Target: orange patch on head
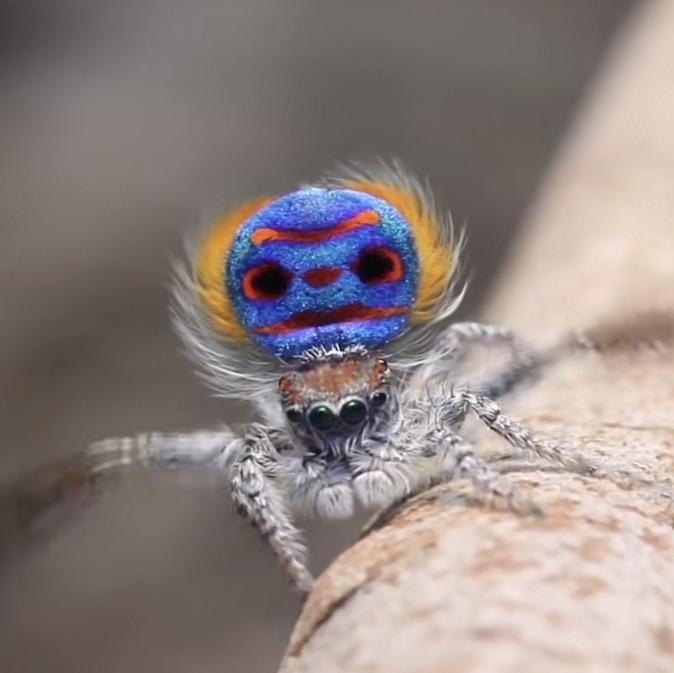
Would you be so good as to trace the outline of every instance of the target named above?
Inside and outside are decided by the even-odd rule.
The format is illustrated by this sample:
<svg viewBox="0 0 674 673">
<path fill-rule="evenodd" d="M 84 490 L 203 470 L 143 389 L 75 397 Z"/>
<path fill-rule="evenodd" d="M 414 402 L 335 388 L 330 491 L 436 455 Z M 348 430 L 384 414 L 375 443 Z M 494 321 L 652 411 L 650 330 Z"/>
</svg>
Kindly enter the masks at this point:
<svg viewBox="0 0 674 673">
<path fill-rule="evenodd" d="M 375 362 L 374 366 L 371 371 L 370 378 L 370 384 L 372 388 L 376 388 L 386 381 L 389 375 L 389 368 L 386 360 L 379 358 Z"/>
<path fill-rule="evenodd" d="M 283 398 L 295 404 L 299 403 L 300 395 L 300 391 L 297 386 L 294 374 L 290 374 L 282 377 L 279 381 L 279 390 Z"/>
<path fill-rule="evenodd" d="M 305 385 L 315 391 L 339 397 L 346 388 L 356 385 L 363 379 L 363 361 L 356 359 L 346 359 L 338 362 L 329 362 L 308 370 L 304 375 Z"/>
</svg>

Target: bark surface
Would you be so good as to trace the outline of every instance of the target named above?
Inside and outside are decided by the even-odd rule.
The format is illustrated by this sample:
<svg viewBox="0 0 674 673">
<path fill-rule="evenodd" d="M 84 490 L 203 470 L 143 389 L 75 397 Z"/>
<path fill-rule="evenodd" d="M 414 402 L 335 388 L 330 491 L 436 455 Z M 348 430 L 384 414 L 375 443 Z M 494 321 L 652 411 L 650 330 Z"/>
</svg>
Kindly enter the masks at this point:
<svg viewBox="0 0 674 673">
<path fill-rule="evenodd" d="M 601 476 L 585 477 L 532 464 L 513 465 L 509 476 L 546 511 L 542 518 L 520 516 L 473 505 L 462 496 L 460 485 L 444 485 L 411 500 L 341 556 L 320 579 L 295 626 L 281 672 L 449 673 L 666 672 L 674 671 L 674 541 L 672 491 L 674 468 L 674 360 L 671 353 L 646 350 L 606 356 L 588 354 L 557 366 L 505 406 L 507 411 L 538 431 L 564 438 L 602 468 Z M 524 236 L 485 317 L 511 325 L 530 337 L 552 340 L 565 332 L 648 309 L 674 306 L 674 2 L 643 4 L 614 46 L 605 69 L 529 217 Z M 485 452 L 504 447 L 483 434 Z"/>
</svg>

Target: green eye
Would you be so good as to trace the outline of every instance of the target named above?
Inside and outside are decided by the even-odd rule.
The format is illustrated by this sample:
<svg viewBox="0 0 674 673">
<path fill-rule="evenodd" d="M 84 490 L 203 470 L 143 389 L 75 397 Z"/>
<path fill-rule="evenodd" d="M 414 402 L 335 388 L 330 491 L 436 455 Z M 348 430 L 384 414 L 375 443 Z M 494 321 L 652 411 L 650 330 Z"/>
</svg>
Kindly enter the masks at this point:
<svg viewBox="0 0 674 673">
<path fill-rule="evenodd" d="M 336 423 L 337 418 L 333 411 L 328 407 L 324 405 L 320 405 L 313 408 L 309 413 L 309 421 L 313 427 L 320 431 L 325 431 L 332 427 Z"/>
<path fill-rule="evenodd" d="M 348 401 L 341 407 L 340 414 L 340 419 L 345 423 L 349 425 L 358 425 L 364 420 L 367 414 L 367 408 L 363 400 L 353 399 Z"/>
</svg>

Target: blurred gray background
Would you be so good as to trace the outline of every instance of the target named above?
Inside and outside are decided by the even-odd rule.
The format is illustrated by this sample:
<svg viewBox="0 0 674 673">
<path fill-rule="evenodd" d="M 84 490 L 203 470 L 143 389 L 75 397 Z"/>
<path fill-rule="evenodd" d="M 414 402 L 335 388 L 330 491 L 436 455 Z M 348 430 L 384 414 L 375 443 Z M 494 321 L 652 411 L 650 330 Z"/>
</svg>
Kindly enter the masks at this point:
<svg viewBox="0 0 674 673">
<path fill-rule="evenodd" d="M 0 342 L 0 481 L 7 483 L 24 471 L 77 450 L 96 438 L 142 431 L 199 427 L 246 412 L 210 398 L 193 375 L 169 327 L 166 308 L 169 259 L 180 250 L 182 235 L 214 213 L 253 195 L 282 191 L 339 160 L 377 155 L 400 157 L 433 182 L 440 198 L 469 232 L 468 265 L 474 280 L 463 315 L 474 313 L 513 240 L 516 227 L 610 39 L 632 4 L 627 0 L 394 1 L 336 2 L 294 1 L 20 0 L 0 3 L 0 288 L 2 295 Z M 218 475 L 132 473 L 85 511 L 79 512 L 0 567 L 0 667 L 3 672 L 266 672 L 274 669 L 301 603 L 253 532 L 236 519 Z M 313 524 L 309 533 L 316 571 L 357 535 L 355 525 Z"/>
</svg>

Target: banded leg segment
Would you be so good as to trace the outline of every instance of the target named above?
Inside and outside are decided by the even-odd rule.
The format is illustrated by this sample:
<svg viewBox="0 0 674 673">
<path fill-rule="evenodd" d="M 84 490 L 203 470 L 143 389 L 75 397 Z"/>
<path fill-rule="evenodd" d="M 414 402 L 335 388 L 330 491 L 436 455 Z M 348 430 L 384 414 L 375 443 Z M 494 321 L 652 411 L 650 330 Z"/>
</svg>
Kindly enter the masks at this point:
<svg viewBox="0 0 674 673">
<path fill-rule="evenodd" d="M 117 468 L 136 465 L 141 466 L 213 465 L 218 468 L 226 464 L 236 453 L 240 443 L 228 428 L 218 430 L 179 434 L 148 433 L 134 437 L 108 439 L 93 444 L 89 449 L 71 457 L 23 475 L 0 492 L 0 547 L 11 546 L 21 543 L 21 538 L 32 529 L 37 521 L 66 504 L 84 504 L 98 492 L 101 479 L 115 473 Z"/>
<path fill-rule="evenodd" d="M 227 467 L 242 448 L 242 441 L 226 428 L 215 431 L 200 431 L 188 433 L 146 433 L 128 437 L 109 438 L 95 443 L 90 446 L 85 455 L 93 473 L 97 473 L 120 467 L 136 465 L 144 467 L 156 466 L 165 467 L 194 466 L 212 463 L 221 468 Z"/>
<path fill-rule="evenodd" d="M 253 525 L 268 543 L 282 566 L 297 587 L 304 592 L 308 592 L 313 585 L 313 579 L 306 565 L 306 550 L 299 531 L 290 518 L 287 505 L 283 498 L 278 482 L 283 475 L 278 451 L 268 430 L 261 426 L 256 426 L 245 438 L 243 451 L 232 467 L 230 479 L 231 492 L 237 511 Z"/>
</svg>

